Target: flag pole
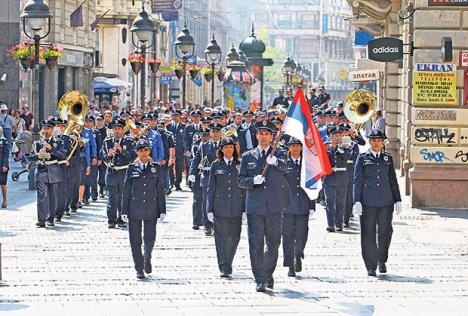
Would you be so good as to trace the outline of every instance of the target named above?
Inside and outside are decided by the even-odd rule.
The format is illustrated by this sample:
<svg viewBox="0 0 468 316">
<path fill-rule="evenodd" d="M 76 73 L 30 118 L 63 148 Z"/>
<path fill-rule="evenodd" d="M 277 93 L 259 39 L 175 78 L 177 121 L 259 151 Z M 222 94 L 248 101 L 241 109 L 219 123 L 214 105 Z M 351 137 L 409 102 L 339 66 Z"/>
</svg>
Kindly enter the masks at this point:
<svg viewBox="0 0 468 316">
<path fill-rule="evenodd" d="M 274 155 L 279 145 L 283 133 L 282 129 L 281 131 L 280 129 L 276 135 L 275 141 L 271 152 L 270 153 L 269 157 L 275 156 Z M 268 172 L 269 164 L 266 164 L 264 167 L 264 168 L 261 175 L 264 177 L 265 177 L 267 170 Z"/>
</svg>

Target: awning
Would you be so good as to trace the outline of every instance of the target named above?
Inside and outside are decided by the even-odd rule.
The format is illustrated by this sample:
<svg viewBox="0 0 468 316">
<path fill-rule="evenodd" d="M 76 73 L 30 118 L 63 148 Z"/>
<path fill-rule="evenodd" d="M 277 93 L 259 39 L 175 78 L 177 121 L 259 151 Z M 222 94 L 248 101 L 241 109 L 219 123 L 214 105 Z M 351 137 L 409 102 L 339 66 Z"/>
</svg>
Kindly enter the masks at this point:
<svg viewBox="0 0 468 316">
<path fill-rule="evenodd" d="M 104 81 L 98 81 L 94 80 L 93 83 L 94 93 L 114 93 L 118 91 L 118 87 L 115 86 L 108 83 Z"/>
</svg>

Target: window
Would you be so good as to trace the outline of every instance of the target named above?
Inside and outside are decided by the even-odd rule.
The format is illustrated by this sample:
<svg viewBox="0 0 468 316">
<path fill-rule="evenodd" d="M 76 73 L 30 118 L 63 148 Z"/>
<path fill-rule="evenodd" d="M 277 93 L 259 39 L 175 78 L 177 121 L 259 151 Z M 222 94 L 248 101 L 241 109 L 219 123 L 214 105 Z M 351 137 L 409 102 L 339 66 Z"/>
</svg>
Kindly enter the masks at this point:
<svg viewBox="0 0 468 316">
<path fill-rule="evenodd" d="M 320 22 L 319 19 L 319 12 L 309 12 L 311 13 L 303 14 L 301 17 L 300 27 L 306 29 L 319 29 Z"/>
</svg>

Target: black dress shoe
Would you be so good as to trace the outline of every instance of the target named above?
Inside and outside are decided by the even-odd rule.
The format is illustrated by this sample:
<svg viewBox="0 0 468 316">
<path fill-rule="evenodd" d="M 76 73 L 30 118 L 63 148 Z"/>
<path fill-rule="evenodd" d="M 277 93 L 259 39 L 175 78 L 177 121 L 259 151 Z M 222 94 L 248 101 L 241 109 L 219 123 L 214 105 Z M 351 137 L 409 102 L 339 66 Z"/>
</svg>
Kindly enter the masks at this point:
<svg viewBox="0 0 468 316">
<path fill-rule="evenodd" d="M 85 205 L 89 205 L 90 204 L 89 200 L 84 200 L 83 203 Z"/>
<path fill-rule="evenodd" d="M 169 189 L 165 192 L 165 196 L 166 194 L 167 196 L 171 194 L 173 192 L 171 191 L 173 190 Z"/>
<path fill-rule="evenodd" d="M 116 226 L 117 225 L 113 223 L 109 223 L 108 226 L 108 228 L 115 228 Z"/>
<path fill-rule="evenodd" d="M 40 228 L 42 228 L 46 227 L 46 226 L 45 222 L 40 222 L 40 221 L 36 223 L 36 226 Z"/>
<path fill-rule="evenodd" d="M 71 208 L 71 212 L 73 213 L 76 213 L 77 211 L 77 209 L 75 208 Z"/>
<path fill-rule="evenodd" d="M 301 272 L 302 270 L 302 258 L 300 257 L 296 257 L 295 270 L 297 272 Z"/>
<path fill-rule="evenodd" d="M 199 230 L 199 226 L 197 225 L 193 225 L 192 228 L 194 230 Z"/>
<path fill-rule="evenodd" d="M 339 227 L 335 229 L 337 230 L 335 231 L 342 232 L 343 230 L 343 228 Z"/>
<path fill-rule="evenodd" d="M 344 224 L 345 229 L 346 228 L 350 228 L 350 225 L 348 224 Z"/>
<path fill-rule="evenodd" d="M 295 277 L 296 275 L 296 273 L 294 267 L 289 267 L 288 273 L 288 277 Z"/>
<path fill-rule="evenodd" d="M 66 216 L 71 216 L 70 210 L 66 210 L 65 213 Z"/>
<path fill-rule="evenodd" d="M 376 271 L 374 270 L 368 270 L 368 276 L 372 276 L 375 277 L 376 275 Z"/>
<path fill-rule="evenodd" d="M 179 186 L 175 186 L 175 190 L 178 191 L 182 191 L 182 188 Z"/>
<path fill-rule="evenodd" d="M 211 229 L 205 229 L 205 235 L 208 236 L 213 236 L 213 230 Z"/>
<path fill-rule="evenodd" d="M 120 222 L 116 224 L 118 225 L 117 226 L 120 228 L 125 228 L 126 226 L 125 222 Z"/>
<path fill-rule="evenodd" d="M 333 227 L 328 227 L 325 229 L 329 232 L 335 232 L 335 228 Z"/>
<path fill-rule="evenodd" d="M 387 273 L 387 269 L 385 263 L 379 263 L 379 272 L 382 273 Z"/>
<path fill-rule="evenodd" d="M 228 272 L 224 271 L 222 271 L 220 277 L 223 278 L 230 278 L 230 274 Z"/>
<path fill-rule="evenodd" d="M 145 279 L 145 275 L 143 271 L 137 271 L 137 278 L 141 280 L 144 279 Z"/>
<path fill-rule="evenodd" d="M 267 288 L 273 289 L 274 287 L 274 280 L 272 276 L 271 278 L 267 280 L 266 285 Z"/>
<path fill-rule="evenodd" d="M 56 217 L 56 222 L 61 222 L 61 217 Z"/>
<path fill-rule="evenodd" d="M 258 282 L 260 283 L 257 283 L 256 287 L 256 291 L 259 292 L 264 292 L 266 291 L 266 287 L 265 283 L 262 282 Z"/>
<path fill-rule="evenodd" d="M 150 274 L 152 272 L 152 268 L 151 261 L 149 260 L 145 260 L 144 265 L 144 271 L 148 274 Z"/>
<path fill-rule="evenodd" d="M 55 227 L 54 221 L 47 221 L 47 226 L 53 227 L 54 225 Z"/>
<path fill-rule="evenodd" d="M 82 208 L 82 203 L 80 202 L 78 202 L 78 208 Z"/>
</svg>

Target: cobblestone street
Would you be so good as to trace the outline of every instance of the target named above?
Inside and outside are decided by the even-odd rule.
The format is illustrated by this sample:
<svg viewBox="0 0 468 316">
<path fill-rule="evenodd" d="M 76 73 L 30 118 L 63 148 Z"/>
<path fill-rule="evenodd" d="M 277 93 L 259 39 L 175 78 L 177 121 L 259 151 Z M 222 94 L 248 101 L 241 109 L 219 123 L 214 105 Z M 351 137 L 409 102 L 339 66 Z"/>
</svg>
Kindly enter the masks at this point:
<svg viewBox="0 0 468 316">
<path fill-rule="evenodd" d="M 288 278 L 280 256 L 275 274 L 275 290 L 264 294 L 256 292 L 250 268 L 245 224 L 234 264 L 233 280 L 219 278 L 213 238 L 205 237 L 202 231 L 191 230 L 191 194 L 185 186 L 183 192 L 174 192 L 168 199 L 168 213 L 166 222 L 157 226 L 157 239 L 153 257 L 153 275 L 144 282 L 136 280 L 126 229 L 107 229 L 104 199 L 85 207 L 52 228 L 38 229 L 34 226 L 36 219 L 35 192 L 27 190 L 26 176 L 21 176 L 19 183 L 9 182 L 9 209 L 0 210 L 0 235 L 2 246 L 2 267 L 3 279 L 0 283 L 0 314 L 19 315 L 243 315 L 325 314 L 371 315 L 376 314 L 465 315 L 468 308 L 468 212 L 460 210 L 406 210 L 394 220 L 394 234 L 388 265 L 389 274 L 373 278 L 367 276 L 360 254 L 358 224 L 355 220 L 351 229 L 341 233 L 327 233 L 324 208 L 320 206 L 310 221 L 310 231 L 303 271 L 295 278 Z"/>
</svg>

